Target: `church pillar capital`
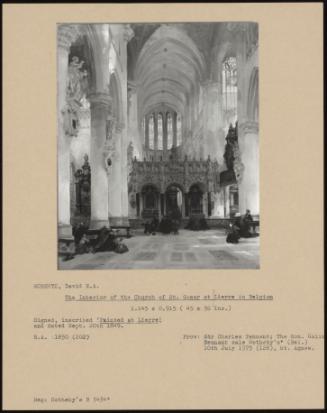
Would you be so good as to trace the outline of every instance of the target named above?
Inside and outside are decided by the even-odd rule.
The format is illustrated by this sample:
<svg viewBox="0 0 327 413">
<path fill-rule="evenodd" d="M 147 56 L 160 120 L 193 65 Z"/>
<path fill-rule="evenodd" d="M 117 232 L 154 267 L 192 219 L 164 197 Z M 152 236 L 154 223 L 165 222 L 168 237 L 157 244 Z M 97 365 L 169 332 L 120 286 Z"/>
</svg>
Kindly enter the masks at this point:
<svg viewBox="0 0 327 413">
<path fill-rule="evenodd" d="M 62 24 L 57 26 L 57 42 L 59 49 L 61 49 L 67 52 L 68 53 L 71 46 L 77 39 L 79 37 L 80 33 L 76 25 L 66 24 Z"/>
<path fill-rule="evenodd" d="M 89 100 L 91 107 L 91 109 L 99 108 L 108 109 L 108 111 L 111 109 L 112 99 L 108 92 L 96 92 L 88 95 L 87 98 Z"/>
</svg>

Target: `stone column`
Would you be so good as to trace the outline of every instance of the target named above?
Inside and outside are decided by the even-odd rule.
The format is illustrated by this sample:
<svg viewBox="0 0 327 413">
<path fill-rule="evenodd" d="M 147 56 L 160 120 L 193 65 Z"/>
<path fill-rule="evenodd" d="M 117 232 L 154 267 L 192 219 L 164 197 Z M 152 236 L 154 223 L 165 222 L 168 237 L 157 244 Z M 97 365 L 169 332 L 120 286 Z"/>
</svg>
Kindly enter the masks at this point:
<svg viewBox="0 0 327 413">
<path fill-rule="evenodd" d="M 142 130 L 142 134 L 140 136 L 140 130 L 138 122 L 138 115 L 137 92 L 137 83 L 130 81 L 128 83 L 128 141 L 133 143 L 134 152 L 134 156 L 137 156 L 138 160 L 143 154 L 142 145 L 145 146 L 146 142 L 145 135 L 146 137 L 146 127 L 144 124 L 144 130 Z"/>
<path fill-rule="evenodd" d="M 117 225 L 129 226 L 128 214 L 129 210 L 128 206 L 129 202 L 128 197 L 128 167 L 127 150 L 129 142 L 128 132 L 127 128 L 128 120 L 127 114 L 128 110 L 128 93 L 127 70 L 121 70 L 121 77 L 120 85 L 121 89 L 121 115 L 119 120 L 119 124 L 116 125 L 116 131 L 117 135 L 116 139 L 117 147 L 120 151 L 119 157 L 120 157 L 120 201 L 121 204 L 119 217 Z M 121 55 L 120 59 L 124 68 L 127 68 L 127 44 L 134 35 L 134 33 L 129 24 L 125 24 L 122 38 L 123 42 L 123 46 L 121 50 Z"/>
<path fill-rule="evenodd" d="M 134 85 L 128 85 L 127 80 L 127 71 L 122 68 L 126 68 L 127 56 L 127 44 L 133 35 L 133 31 L 129 24 L 121 24 L 119 32 L 120 39 L 116 39 L 121 45 L 119 56 L 119 60 L 112 56 L 108 56 L 108 63 L 111 66 L 109 70 L 112 76 L 116 71 L 117 87 L 121 89 L 117 91 L 112 90 L 112 93 L 117 93 L 116 97 L 115 118 L 113 121 L 112 133 L 108 142 L 106 142 L 107 147 L 106 152 L 106 158 L 111 160 L 108 170 L 109 188 L 108 214 L 110 226 L 123 225 L 128 221 L 128 194 L 127 171 L 128 167 L 127 156 L 127 148 L 129 143 L 127 127 L 128 121 L 128 89 L 134 89 Z M 105 67 L 103 70 L 106 76 L 108 71 Z M 105 53 L 107 46 L 102 50 Z M 104 62 L 107 62 L 107 57 L 105 57 Z M 135 108 L 134 107 L 134 114 L 136 117 Z"/>
<path fill-rule="evenodd" d="M 177 114 L 175 111 L 173 114 L 173 146 L 174 148 L 177 147 Z"/>
<path fill-rule="evenodd" d="M 58 176 L 58 227 L 59 253 L 67 253 L 74 252 L 74 244 L 72 234 L 72 228 L 70 220 L 70 145 L 72 136 L 70 136 L 65 127 L 66 101 L 66 91 L 68 79 L 68 58 L 71 44 L 76 41 L 79 35 L 77 28 L 73 25 L 64 25 L 58 26 L 57 39 L 57 122 Z"/>
<path fill-rule="evenodd" d="M 97 93 L 87 96 L 90 102 L 91 124 L 91 142 L 90 155 L 91 179 L 91 215 L 90 230 L 98 230 L 104 226 L 109 227 L 108 194 L 108 179 L 106 166 L 106 160 L 104 156 L 104 152 L 107 135 L 107 121 L 109 113 L 110 103 L 110 96 L 106 93 Z"/>
<path fill-rule="evenodd" d="M 239 183 L 239 210 L 241 214 L 245 213 L 246 209 L 250 209 L 251 214 L 255 215 L 259 214 L 259 149 L 258 126 L 258 122 L 247 122 L 239 125 L 238 129 L 239 133 L 239 145 L 242 162 L 244 165 L 244 169 L 243 176 Z"/>
<path fill-rule="evenodd" d="M 112 161 L 111 167 L 109 169 L 109 215 L 110 225 L 122 225 L 122 195 L 124 190 L 123 186 L 127 186 L 127 181 L 123 183 L 122 174 L 122 149 L 121 138 L 122 140 L 121 130 L 118 124 L 113 132 L 112 139 L 111 148 L 110 152 Z"/>
<path fill-rule="evenodd" d="M 223 121 L 221 101 L 221 84 L 217 81 L 206 81 L 201 85 L 203 89 L 203 136 L 205 144 L 203 155 L 205 159 L 209 155 L 218 160 L 219 164 L 223 164 L 223 158 L 225 143 L 225 136 L 223 128 Z"/>
<path fill-rule="evenodd" d="M 129 225 L 128 216 L 128 173 L 127 150 L 127 131 L 125 125 L 121 123 L 117 128 L 117 134 L 118 132 L 117 140 L 121 142 L 121 211 L 120 215 L 121 219 L 120 221 L 120 225 Z"/>
</svg>

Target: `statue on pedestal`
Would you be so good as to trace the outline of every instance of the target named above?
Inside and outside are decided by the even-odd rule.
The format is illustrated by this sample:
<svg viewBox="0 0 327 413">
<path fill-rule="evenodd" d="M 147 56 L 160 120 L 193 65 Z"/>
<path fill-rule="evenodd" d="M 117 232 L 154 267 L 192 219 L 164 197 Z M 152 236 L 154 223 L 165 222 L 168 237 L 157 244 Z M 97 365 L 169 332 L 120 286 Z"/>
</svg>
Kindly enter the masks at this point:
<svg viewBox="0 0 327 413">
<path fill-rule="evenodd" d="M 86 70 L 82 70 L 82 66 L 84 65 L 84 61 L 79 61 L 79 57 L 74 56 L 71 61 L 68 68 L 68 80 L 66 90 L 66 106 L 63 111 L 64 119 L 64 126 L 66 135 L 71 136 L 77 136 L 79 130 L 80 122 L 80 110 L 82 106 L 81 102 L 85 94 L 86 90 L 88 86 L 87 77 L 88 74 Z"/>
</svg>

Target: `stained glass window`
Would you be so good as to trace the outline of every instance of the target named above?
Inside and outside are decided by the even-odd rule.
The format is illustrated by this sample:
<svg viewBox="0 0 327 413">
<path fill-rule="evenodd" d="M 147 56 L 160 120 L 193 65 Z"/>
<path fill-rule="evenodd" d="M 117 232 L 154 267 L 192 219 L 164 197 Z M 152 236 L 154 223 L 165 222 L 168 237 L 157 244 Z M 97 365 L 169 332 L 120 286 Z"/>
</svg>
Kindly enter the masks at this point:
<svg viewBox="0 0 327 413">
<path fill-rule="evenodd" d="M 158 118 L 158 149 L 161 150 L 163 149 L 163 117 L 161 113 L 159 113 Z"/>
<path fill-rule="evenodd" d="M 150 116 L 149 123 L 149 147 L 150 149 L 154 149 L 154 114 Z"/>
<path fill-rule="evenodd" d="M 223 103 L 223 107 L 225 111 L 230 115 L 236 115 L 237 111 L 237 62 L 235 57 L 229 57 L 223 62 L 222 77 L 222 85 Z"/>
<path fill-rule="evenodd" d="M 173 125 L 172 120 L 173 122 L 172 115 L 170 112 L 168 112 L 167 117 L 167 149 L 171 149 L 173 144 Z"/>
</svg>

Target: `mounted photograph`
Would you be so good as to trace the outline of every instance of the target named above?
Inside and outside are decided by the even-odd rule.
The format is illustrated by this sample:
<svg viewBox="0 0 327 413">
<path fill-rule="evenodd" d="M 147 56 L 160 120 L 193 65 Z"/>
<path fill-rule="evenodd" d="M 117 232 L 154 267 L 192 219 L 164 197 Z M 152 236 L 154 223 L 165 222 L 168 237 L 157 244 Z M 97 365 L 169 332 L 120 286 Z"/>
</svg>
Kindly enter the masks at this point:
<svg viewBox="0 0 327 413">
<path fill-rule="evenodd" d="M 150 23 L 57 24 L 57 112 L 58 270 L 156 269 L 260 269 L 259 146 L 259 70 L 258 61 L 259 27 L 256 22 Z"/>
</svg>

